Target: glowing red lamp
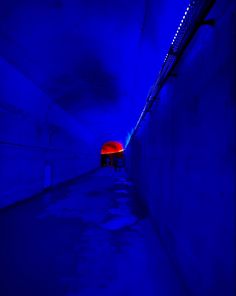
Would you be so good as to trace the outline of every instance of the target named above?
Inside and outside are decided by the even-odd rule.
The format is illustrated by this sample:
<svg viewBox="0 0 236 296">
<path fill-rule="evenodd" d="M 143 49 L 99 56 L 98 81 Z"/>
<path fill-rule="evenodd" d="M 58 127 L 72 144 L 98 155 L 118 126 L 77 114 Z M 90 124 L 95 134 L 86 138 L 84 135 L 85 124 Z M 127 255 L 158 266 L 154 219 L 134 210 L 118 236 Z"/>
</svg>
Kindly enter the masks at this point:
<svg viewBox="0 0 236 296">
<path fill-rule="evenodd" d="M 114 153 L 123 152 L 124 150 L 123 145 L 121 143 L 113 141 L 109 142 L 108 142 L 103 145 L 101 150 L 101 154 L 110 154 Z"/>
</svg>

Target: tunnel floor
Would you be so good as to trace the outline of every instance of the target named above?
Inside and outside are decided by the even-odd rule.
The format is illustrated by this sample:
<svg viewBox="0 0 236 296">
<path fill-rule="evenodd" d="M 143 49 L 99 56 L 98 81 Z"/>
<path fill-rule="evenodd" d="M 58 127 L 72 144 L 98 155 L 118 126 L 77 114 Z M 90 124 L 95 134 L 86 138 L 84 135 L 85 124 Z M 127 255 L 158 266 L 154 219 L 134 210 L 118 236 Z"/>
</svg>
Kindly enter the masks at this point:
<svg viewBox="0 0 236 296">
<path fill-rule="evenodd" d="M 20 295 L 28 296 L 93 296 L 167 296 L 184 295 L 176 275 L 158 240 L 144 207 L 136 196 L 133 185 L 128 179 L 125 172 L 116 172 L 109 168 L 103 168 L 71 184 L 44 194 L 40 198 L 26 202 L 0 212 L 0 235 L 1 239 L 0 248 L 0 296 Z"/>
</svg>

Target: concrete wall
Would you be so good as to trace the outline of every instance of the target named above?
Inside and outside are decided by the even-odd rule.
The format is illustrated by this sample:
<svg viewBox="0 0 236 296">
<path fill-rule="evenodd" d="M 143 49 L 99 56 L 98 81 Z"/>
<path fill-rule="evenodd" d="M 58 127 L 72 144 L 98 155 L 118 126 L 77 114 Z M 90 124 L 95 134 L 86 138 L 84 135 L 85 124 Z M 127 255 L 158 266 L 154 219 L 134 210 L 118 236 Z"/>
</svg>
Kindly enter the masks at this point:
<svg viewBox="0 0 236 296">
<path fill-rule="evenodd" d="M 4 60 L 0 58 L 0 74 L 1 78 L 0 87 L 0 175 L 0 208 L 9 205 L 21 199 L 29 197 L 41 191 L 45 188 L 75 177 L 99 165 L 99 150 L 97 154 L 91 149 L 94 149 L 92 135 L 72 117 L 58 106 L 53 103 L 43 92 L 22 74 Z"/>
<path fill-rule="evenodd" d="M 127 150 L 129 157 L 129 167 L 132 177 L 136 180 L 137 186 L 142 196 L 146 201 L 160 238 L 186 290 L 187 295 L 206 296 L 226 295 L 231 296 L 235 295 L 235 225 L 234 221 L 235 211 L 236 136 L 235 113 L 236 109 L 235 90 L 235 15 L 236 11 L 234 1 L 218 1 L 208 17 L 216 20 L 216 26 L 202 26 L 192 41 L 174 72 L 176 76 L 170 78 L 162 90 L 159 103 L 155 105 L 144 121 L 137 135 L 130 144 Z"/>
</svg>

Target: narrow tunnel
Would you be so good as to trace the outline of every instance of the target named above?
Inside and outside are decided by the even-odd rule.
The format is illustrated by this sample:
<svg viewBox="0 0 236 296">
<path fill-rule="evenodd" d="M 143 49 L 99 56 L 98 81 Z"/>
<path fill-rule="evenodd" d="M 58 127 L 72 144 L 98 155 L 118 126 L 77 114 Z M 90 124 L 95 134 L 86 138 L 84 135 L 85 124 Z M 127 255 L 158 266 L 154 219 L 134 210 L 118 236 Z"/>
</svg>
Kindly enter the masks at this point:
<svg viewBox="0 0 236 296">
<path fill-rule="evenodd" d="M 186 0 L 182 1 L 164 0 L 44 0 L 40 1 L 20 0 L 3 0 L 0 4 L 0 262 L 0 296 L 208 296 L 234 296 L 236 292 L 235 220 L 236 130 L 236 91 L 235 86 L 236 70 L 236 4 L 234 0 Z"/>
<path fill-rule="evenodd" d="M 111 141 L 106 143 L 102 146 L 101 153 L 101 166 L 103 167 L 107 166 L 111 166 L 115 168 L 115 169 L 124 168 L 125 159 L 125 155 L 123 145 L 120 143 L 115 141 Z"/>
</svg>

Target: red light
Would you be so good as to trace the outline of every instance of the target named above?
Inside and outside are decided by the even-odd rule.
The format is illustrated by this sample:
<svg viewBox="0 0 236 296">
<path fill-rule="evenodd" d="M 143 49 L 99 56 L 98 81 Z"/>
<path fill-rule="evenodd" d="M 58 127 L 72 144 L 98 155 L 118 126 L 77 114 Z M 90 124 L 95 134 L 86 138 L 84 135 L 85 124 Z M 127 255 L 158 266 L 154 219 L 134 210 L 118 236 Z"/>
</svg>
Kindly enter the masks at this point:
<svg viewBox="0 0 236 296">
<path fill-rule="evenodd" d="M 123 145 L 121 143 L 112 141 L 110 142 L 108 142 L 104 144 L 101 150 L 101 154 L 107 154 L 116 153 L 124 151 Z"/>
</svg>

